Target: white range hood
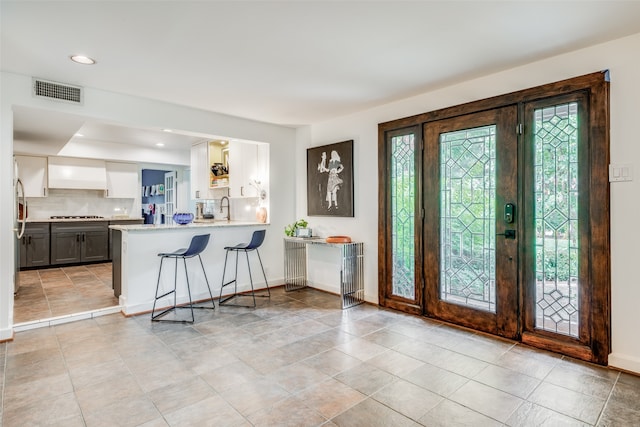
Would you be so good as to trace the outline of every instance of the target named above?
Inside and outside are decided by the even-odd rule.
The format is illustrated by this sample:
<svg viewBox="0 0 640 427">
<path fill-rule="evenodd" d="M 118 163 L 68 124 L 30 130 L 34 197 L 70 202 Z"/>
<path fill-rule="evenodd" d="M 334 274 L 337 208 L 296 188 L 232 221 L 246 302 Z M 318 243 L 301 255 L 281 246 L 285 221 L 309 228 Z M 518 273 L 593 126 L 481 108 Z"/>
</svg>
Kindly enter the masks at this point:
<svg viewBox="0 0 640 427">
<path fill-rule="evenodd" d="M 58 157 L 48 157 L 48 187 L 60 189 L 88 189 L 107 190 L 106 168 L 106 164 L 104 160 L 85 159 Z"/>
</svg>

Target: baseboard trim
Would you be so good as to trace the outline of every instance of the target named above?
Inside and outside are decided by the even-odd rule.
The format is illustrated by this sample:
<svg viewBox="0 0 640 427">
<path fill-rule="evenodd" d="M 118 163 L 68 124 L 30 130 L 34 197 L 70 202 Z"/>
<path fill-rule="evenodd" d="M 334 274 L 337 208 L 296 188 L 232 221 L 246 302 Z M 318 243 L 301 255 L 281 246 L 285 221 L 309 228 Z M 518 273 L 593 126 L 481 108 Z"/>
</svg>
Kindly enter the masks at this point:
<svg viewBox="0 0 640 427">
<path fill-rule="evenodd" d="M 83 320 L 94 318 L 107 315 L 121 312 L 122 308 L 121 306 L 114 306 L 110 307 L 93 310 L 61 316 L 14 324 L 13 327 L 13 331 L 17 332 L 46 327 Z"/>
<path fill-rule="evenodd" d="M 609 366 L 618 369 L 640 375 L 640 358 L 635 357 L 619 353 L 611 353 L 608 357 L 608 362 Z"/>
</svg>

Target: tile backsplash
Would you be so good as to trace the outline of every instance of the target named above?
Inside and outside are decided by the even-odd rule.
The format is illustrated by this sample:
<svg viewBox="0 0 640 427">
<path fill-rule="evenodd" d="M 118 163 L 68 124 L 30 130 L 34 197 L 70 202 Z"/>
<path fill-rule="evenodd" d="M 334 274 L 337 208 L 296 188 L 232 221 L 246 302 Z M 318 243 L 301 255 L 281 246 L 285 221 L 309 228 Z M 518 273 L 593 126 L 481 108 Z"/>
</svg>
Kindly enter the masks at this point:
<svg viewBox="0 0 640 427">
<path fill-rule="evenodd" d="M 53 216 L 86 215 L 94 215 L 109 218 L 116 215 L 121 215 L 126 213 L 132 217 L 140 217 L 139 204 L 136 213 L 134 211 L 136 199 L 105 198 L 103 190 L 77 190 L 49 189 L 47 197 L 37 198 L 27 198 L 28 206 L 28 215 L 29 219 L 47 219 Z"/>
</svg>

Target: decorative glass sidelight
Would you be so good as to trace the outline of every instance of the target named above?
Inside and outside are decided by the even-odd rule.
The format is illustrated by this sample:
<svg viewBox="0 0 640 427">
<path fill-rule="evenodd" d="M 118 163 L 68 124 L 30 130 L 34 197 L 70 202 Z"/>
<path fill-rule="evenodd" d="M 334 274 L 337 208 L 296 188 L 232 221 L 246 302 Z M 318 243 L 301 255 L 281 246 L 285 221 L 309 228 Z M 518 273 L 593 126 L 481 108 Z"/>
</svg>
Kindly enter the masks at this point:
<svg viewBox="0 0 640 427">
<path fill-rule="evenodd" d="M 496 125 L 490 125 L 481 127 L 440 134 L 440 240 L 441 255 L 440 266 L 440 298 L 444 301 L 496 313 L 495 281 L 496 265 L 495 256 L 496 152 Z"/>
<path fill-rule="evenodd" d="M 391 137 L 391 214 L 392 236 L 392 294 L 412 300 L 415 299 L 415 242 L 416 183 L 415 168 L 415 134 L 409 134 Z"/>
<path fill-rule="evenodd" d="M 536 281 L 536 328 L 567 335 L 577 337 L 579 324 L 579 287 L 578 270 L 579 250 L 578 227 L 578 103 L 567 103 L 543 108 L 534 111 L 534 168 L 535 188 L 534 206 L 536 241 L 536 265 L 535 269 Z"/>
</svg>

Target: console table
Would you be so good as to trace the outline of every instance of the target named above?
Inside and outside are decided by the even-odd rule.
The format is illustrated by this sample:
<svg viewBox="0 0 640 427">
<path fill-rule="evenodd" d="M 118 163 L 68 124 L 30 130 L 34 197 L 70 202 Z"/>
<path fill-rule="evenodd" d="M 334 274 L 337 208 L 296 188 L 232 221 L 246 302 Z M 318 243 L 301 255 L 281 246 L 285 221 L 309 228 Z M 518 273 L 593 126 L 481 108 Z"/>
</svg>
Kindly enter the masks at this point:
<svg viewBox="0 0 640 427">
<path fill-rule="evenodd" d="M 284 258 L 285 291 L 291 291 L 307 287 L 307 266 L 308 260 L 307 245 L 321 245 L 337 247 L 341 250 L 340 273 L 340 291 L 342 303 L 342 309 L 348 308 L 363 303 L 364 299 L 363 242 L 343 243 L 327 243 L 323 238 L 307 238 L 285 237 L 284 242 L 285 253 Z"/>
</svg>

